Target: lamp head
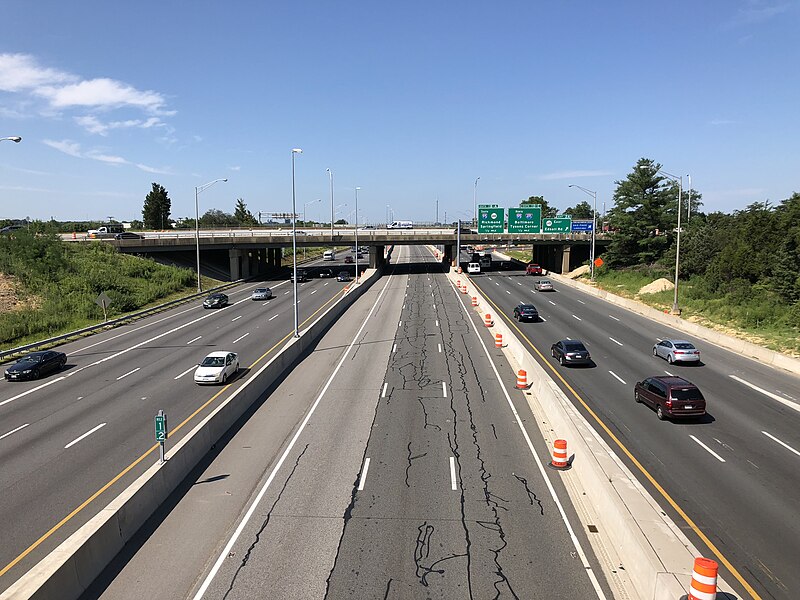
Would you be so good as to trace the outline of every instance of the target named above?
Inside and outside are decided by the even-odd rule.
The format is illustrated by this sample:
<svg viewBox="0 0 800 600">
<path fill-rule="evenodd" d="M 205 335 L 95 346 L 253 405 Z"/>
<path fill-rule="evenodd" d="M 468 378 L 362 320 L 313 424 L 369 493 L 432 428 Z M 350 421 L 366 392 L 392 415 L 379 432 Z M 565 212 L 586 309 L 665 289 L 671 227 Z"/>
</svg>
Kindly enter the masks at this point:
<svg viewBox="0 0 800 600">
<path fill-rule="evenodd" d="M 17 136 L 13 136 L 4 138 L 2 138 L 17 143 L 21 142 L 22 138 L 23 137 Z"/>
<path fill-rule="evenodd" d="M 227 182 L 228 180 L 229 179 L 225 178 L 221 180 L 224 182 Z"/>
<path fill-rule="evenodd" d="M 303 150 L 299 148 L 295 148 L 290 151 L 294 154 L 302 154 Z"/>
</svg>

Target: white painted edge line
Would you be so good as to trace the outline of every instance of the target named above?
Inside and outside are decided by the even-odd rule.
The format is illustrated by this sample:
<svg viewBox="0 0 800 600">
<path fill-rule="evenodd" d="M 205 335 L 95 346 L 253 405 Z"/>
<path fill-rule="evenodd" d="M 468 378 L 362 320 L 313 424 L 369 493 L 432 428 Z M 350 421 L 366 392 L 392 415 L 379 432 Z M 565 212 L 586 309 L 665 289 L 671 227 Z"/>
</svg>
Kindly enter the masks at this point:
<svg viewBox="0 0 800 600">
<path fill-rule="evenodd" d="M 515 407 L 492 358 L 476 326 L 472 328 L 495 374 L 496 379 L 526 442 L 532 456 L 554 502 L 557 506 L 563 522 L 585 570 L 599 599 L 606 600 L 606 596 L 602 589 L 581 545 L 571 525 L 564 509 L 560 501 L 540 459 L 535 450 L 531 439 Z M 459 303 L 463 312 L 467 315 L 468 328 L 472 323 L 465 305 Z"/>
<path fill-rule="evenodd" d="M 451 456 L 449 459 L 450 467 L 451 490 L 457 490 L 456 468 L 455 467 L 455 458 Z"/>
<path fill-rule="evenodd" d="M 381 396 L 383 399 L 386 395 L 387 390 L 388 386 L 388 382 L 385 382 L 382 391 Z"/>
<path fill-rule="evenodd" d="M 234 344 L 241 340 L 250 335 L 250 333 L 249 332 L 245 333 L 245 334 L 234 340 L 233 340 L 232 344 Z"/>
<path fill-rule="evenodd" d="M 116 378 L 117 382 L 118 381 L 140 370 L 142 368 L 138 367 Z"/>
<path fill-rule="evenodd" d="M 270 321 L 278 317 L 280 315 L 278 314 L 277 314 L 273 316 L 268 319 L 268 321 Z"/>
<path fill-rule="evenodd" d="M 446 382 L 442 381 L 442 385 L 443 397 L 446 398 L 448 397 L 447 391 Z"/>
<path fill-rule="evenodd" d="M 734 375 L 730 375 L 731 378 L 773 399 L 796 411 L 800 412 L 800 404 L 795 403 L 787 400 L 778 395 L 763 389 L 745 380 Z"/>
<path fill-rule="evenodd" d="M 623 346 L 623 343 L 620 342 L 612 337 L 607 338 L 620 346 Z"/>
<path fill-rule="evenodd" d="M 607 315 L 611 318 L 617 321 L 620 321 L 620 319 L 616 317 L 615 317 L 612 315 Z"/>
<path fill-rule="evenodd" d="M 98 430 L 105 426 L 108 423 L 101 423 L 95 427 L 80 436 L 66 445 L 63 449 L 67 449 L 76 444 Z"/>
<path fill-rule="evenodd" d="M 236 317 L 231 320 L 231 322 L 233 322 L 243 317 L 241 316 L 243 315 L 240 315 Z"/>
<path fill-rule="evenodd" d="M 438 346 L 438 352 L 441 353 L 442 351 L 442 347 L 440 343 L 436 345 Z"/>
<path fill-rule="evenodd" d="M 275 477 L 299 438 L 328 389 L 344 363 L 356 342 L 360 337 L 364 329 L 382 298 L 392 278 L 390 275 L 367 316 L 343 354 L 339 362 L 328 380 L 275 465 L 266 481 L 250 505 L 247 511 L 217 559 L 195 595 L 193 600 L 201 600 L 217 573 L 252 516 Z"/>
<path fill-rule="evenodd" d="M 608 372 L 615 378 L 619 381 L 624 385 L 627 385 L 626 382 L 613 372 L 614 371 L 609 370 Z"/>
<path fill-rule="evenodd" d="M 362 491 L 364 487 L 368 471 L 370 462 L 370 457 L 365 458 L 365 459 L 358 486 L 357 490 Z"/>
<path fill-rule="evenodd" d="M 197 336 L 199 337 L 194 338 L 186 343 L 188 344 L 186 345 L 191 344 L 196 341 L 197 341 L 203 337 L 201 336 Z"/>
<path fill-rule="evenodd" d="M 175 377 L 174 376 L 174 380 L 176 380 L 182 377 L 193 370 L 197 368 L 197 365 L 194 365 L 189 368 Z"/>
<path fill-rule="evenodd" d="M 718 460 L 723 463 L 727 462 L 722 457 L 693 435 L 689 435 L 689 437 Z"/>
<path fill-rule="evenodd" d="M 28 426 L 29 426 L 29 423 L 26 423 L 4 434 L 0 435 L 0 439 L 2 439 L 11 435 L 23 429 Z"/>
<path fill-rule="evenodd" d="M 60 377 L 36 387 L 30 389 L 17 395 L 2 401 L 0 401 L 0 407 L 15 400 L 37 391 L 43 388 L 51 385 L 55 383 L 64 379 L 64 376 L 60 376 Z"/>
<path fill-rule="evenodd" d="M 765 431 L 762 431 L 762 435 L 763 434 L 792 452 L 800 457 L 800 452 L 787 444 L 776 437 Z M 0 440 L 2 437 L 0 435 Z"/>
<path fill-rule="evenodd" d="M 572 317 L 579 321 L 582 321 L 582 319 L 576 315 L 574 314 L 572 314 Z"/>
</svg>

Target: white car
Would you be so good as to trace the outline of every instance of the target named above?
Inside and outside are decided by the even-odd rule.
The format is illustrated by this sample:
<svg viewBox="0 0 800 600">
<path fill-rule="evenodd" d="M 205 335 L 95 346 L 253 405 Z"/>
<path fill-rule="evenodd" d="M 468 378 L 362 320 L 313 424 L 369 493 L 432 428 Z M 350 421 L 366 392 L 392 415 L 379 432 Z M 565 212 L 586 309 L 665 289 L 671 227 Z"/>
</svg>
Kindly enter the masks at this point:
<svg viewBox="0 0 800 600">
<path fill-rule="evenodd" d="M 467 270 L 468 274 L 474 274 L 479 273 L 481 272 L 480 265 L 481 264 L 477 263 L 471 262 L 472 263 L 468 263 Z"/>
<path fill-rule="evenodd" d="M 700 352 L 692 343 L 685 340 L 668 340 L 664 339 L 653 346 L 653 355 L 659 357 L 665 358 L 671 364 L 678 362 L 700 362 Z"/>
<path fill-rule="evenodd" d="M 209 384 L 220 383 L 225 384 L 230 379 L 235 376 L 239 369 L 239 359 L 237 353 L 226 351 L 215 351 L 206 356 L 198 366 L 194 373 L 194 382 L 200 384 Z"/>
</svg>

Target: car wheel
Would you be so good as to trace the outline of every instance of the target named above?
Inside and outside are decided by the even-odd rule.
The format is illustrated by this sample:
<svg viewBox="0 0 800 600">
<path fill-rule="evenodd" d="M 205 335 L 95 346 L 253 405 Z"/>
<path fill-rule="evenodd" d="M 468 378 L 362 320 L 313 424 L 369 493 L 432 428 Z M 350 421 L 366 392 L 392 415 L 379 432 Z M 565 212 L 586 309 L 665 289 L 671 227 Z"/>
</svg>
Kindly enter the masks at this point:
<svg viewBox="0 0 800 600">
<path fill-rule="evenodd" d="M 39 379 L 41 374 L 40 373 L 39 369 L 36 369 L 32 371 L 32 378 L 35 379 Z"/>
<path fill-rule="evenodd" d="M 656 412 L 657 418 L 662 421 L 665 420 L 665 415 L 663 411 L 662 406 L 659 404 L 657 407 Z"/>
<path fill-rule="evenodd" d="M 654 357 L 656 357 L 658 356 L 657 349 L 654 347 L 652 351 Z"/>
<path fill-rule="evenodd" d="M 668 362 L 670 365 L 674 364 L 674 360 L 672 355 L 670 353 L 667 358 Z"/>
<path fill-rule="evenodd" d="M 221 382 L 223 385 L 226 384 L 227 380 L 227 374 L 223 374 L 221 381 Z"/>
</svg>

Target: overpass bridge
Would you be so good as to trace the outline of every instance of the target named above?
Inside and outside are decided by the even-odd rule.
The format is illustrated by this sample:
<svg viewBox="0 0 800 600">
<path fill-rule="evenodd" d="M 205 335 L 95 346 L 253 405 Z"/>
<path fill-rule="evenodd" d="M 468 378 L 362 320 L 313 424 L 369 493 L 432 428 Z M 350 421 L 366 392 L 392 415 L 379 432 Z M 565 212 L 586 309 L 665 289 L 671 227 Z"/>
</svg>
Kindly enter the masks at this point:
<svg viewBox="0 0 800 600">
<path fill-rule="evenodd" d="M 496 233 L 484 234 L 465 232 L 458 234 L 451 228 L 407 229 L 355 229 L 351 227 L 330 229 L 298 229 L 296 243 L 299 248 L 314 247 L 352 246 L 356 244 L 369 248 L 368 267 L 377 268 L 385 262 L 385 248 L 396 245 L 432 245 L 441 248 L 443 261 L 450 262 L 456 257 L 456 244 L 489 247 L 509 245 L 532 245 L 530 260 L 553 272 L 562 273 L 573 269 L 590 259 L 591 233 L 551 234 Z M 143 233 L 141 239 L 109 239 L 101 240 L 115 246 L 119 251 L 132 254 L 155 256 L 193 265 L 198 241 L 201 255 L 201 265 L 227 272 L 232 280 L 263 274 L 281 267 L 282 249 L 292 246 L 292 229 L 247 229 L 201 230 L 197 241 L 193 230 L 183 230 Z M 608 234 L 597 234 L 595 252 L 599 255 L 610 242 Z"/>
</svg>

